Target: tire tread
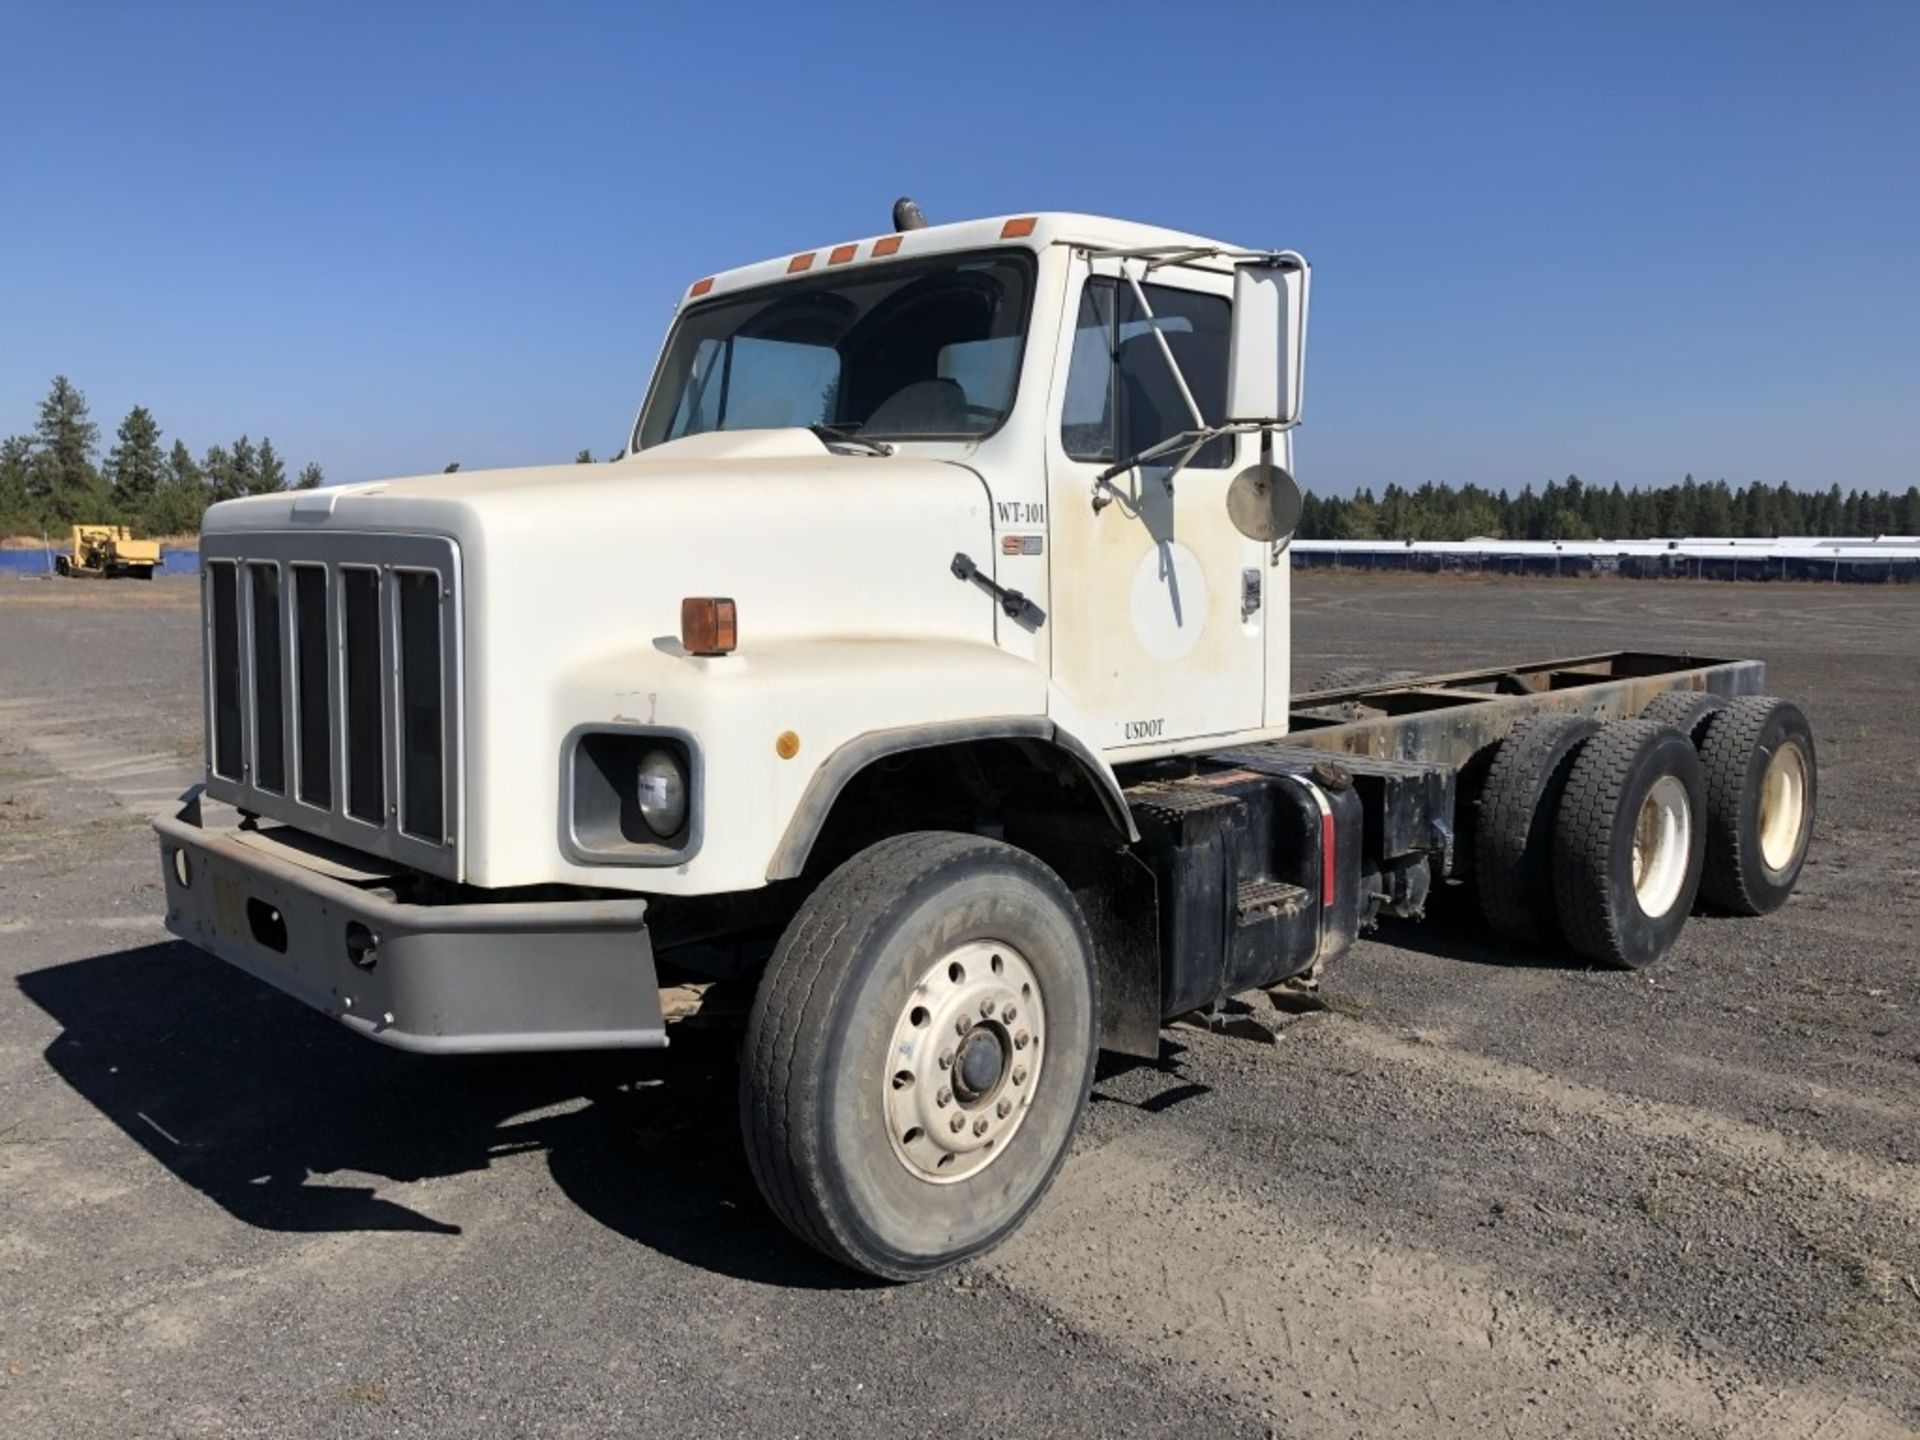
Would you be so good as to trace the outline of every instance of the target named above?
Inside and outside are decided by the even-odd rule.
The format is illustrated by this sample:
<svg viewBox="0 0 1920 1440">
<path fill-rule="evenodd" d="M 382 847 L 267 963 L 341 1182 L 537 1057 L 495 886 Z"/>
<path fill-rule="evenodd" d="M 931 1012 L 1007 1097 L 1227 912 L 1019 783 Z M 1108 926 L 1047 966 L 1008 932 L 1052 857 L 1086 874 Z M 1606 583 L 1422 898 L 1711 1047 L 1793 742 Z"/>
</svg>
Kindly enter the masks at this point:
<svg viewBox="0 0 1920 1440">
<path fill-rule="evenodd" d="M 1740 820 L 1746 806 L 1749 760 L 1769 722 L 1788 701 L 1768 696 L 1743 696 L 1732 701 L 1711 720 L 1700 746 L 1706 777 L 1709 838 L 1700 892 L 1713 906 L 1737 915 L 1757 916 L 1771 909 L 1747 884 L 1744 826 Z"/>
<path fill-rule="evenodd" d="M 836 1224 L 823 1190 L 808 1178 L 821 1175 L 812 1080 L 844 973 L 843 940 L 884 926 L 892 910 L 910 902 L 916 884 L 944 869 L 969 864 L 984 854 L 1044 873 L 1042 863 L 1012 847 L 971 834 L 927 831 L 902 834 L 875 843 L 832 872 L 808 897 L 767 963 L 748 1028 L 750 1051 L 742 1056 L 741 1121 L 749 1166 L 770 1209 L 798 1238 L 827 1256 L 853 1268 L 898 1279 L 918 1272 L 888 1270 Z"/>
<path fill-rule="evenodd" d="M 1497 936 L 1516 944 L 1539 943 L 1551 934 L 1553 923 L 1549 866 L 1558 785 L 1552 772 L 1563 772 L 1579 746 L 1600 729 L 1589 716 L 1548 714 L 1528 718 L 1501 742 L 1488 771 L 1475 824 L 1473 882 L 1483 917 Z"/>
<path fill-rule="evenodd" d="M 1722 698 L 1709 692 L 1688 690 L 1670 690 L 1655 696 L 1642 710 L 1638 718 L 1670 726 L 1700 745 L 1705 728 L 1726 703 Z"/>
<path fill-rule="evenodd" d="M 1613 867 L 1619 858 L 1612 853 L 1612 835 L 1639 756 L 1662 735 L 1685 736 L 1654 720 L 1628 719 L 1606 725 L 1582 747 L 1568 775 L 1555 823 L 1552 872 L 1554 893 L 1562 935 L 1575 952 L 1598 963 L 1630 969 L 1648 961 L 1632 957 L 1612 901 Z M 1693 899 L 1690 888 L 1675 902 L 1681 925 Z M 1704 816 L 1694 815 L 1697 836 L 1704 824 Z M 1690 744 L 1685 754 L 1693 762 Z"/>
</svg>

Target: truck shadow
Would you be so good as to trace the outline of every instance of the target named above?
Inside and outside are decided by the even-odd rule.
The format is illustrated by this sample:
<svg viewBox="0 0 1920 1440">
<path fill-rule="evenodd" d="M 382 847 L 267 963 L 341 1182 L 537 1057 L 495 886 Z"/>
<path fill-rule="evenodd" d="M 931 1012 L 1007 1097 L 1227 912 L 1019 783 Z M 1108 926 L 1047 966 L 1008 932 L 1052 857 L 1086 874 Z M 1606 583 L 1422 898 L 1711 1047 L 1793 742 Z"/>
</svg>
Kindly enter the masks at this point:
<svg viewBox="0 0 1920 1440">
<path fill-rule="evenodd" d="M 586 1214 L 624 1236 L 691 1264 L 762 1283 L 799 1288 L 851 1288 L 869 1283 L 818 1257 L 787 1234 L 761 1204 L 740 1148 L 730 1044 L 718 1037 L 642 1054 L 430 1058 L 383 1049 L 185 945 L 169 943 L 107 953 L 21 975 L 19 989 L 62 1027 L 44 1056 L 62 1079 L 170 1171 L 247 1225 L 286 1232 L 401 1231 L 454 1236 L 461 1228 L 381 1193 L 383 1186 L 485 1170 L 500 1158 L 543 1151 L 555 1183 Z"/>
<path fill-rule="evenodd" d="M 1511 944 L 1491 935 L 1465 886 L 1438 891 L 1431 899 L 1426 917 L 1419 922 L 1383 917 L 1377 928 L 1362 938 L 1414 953 L 1476 965 L 1514 969 L 1593 970 L 1593 962 L 1577 955 L 1556 939 L 1532 946 Z"/>
</svg>

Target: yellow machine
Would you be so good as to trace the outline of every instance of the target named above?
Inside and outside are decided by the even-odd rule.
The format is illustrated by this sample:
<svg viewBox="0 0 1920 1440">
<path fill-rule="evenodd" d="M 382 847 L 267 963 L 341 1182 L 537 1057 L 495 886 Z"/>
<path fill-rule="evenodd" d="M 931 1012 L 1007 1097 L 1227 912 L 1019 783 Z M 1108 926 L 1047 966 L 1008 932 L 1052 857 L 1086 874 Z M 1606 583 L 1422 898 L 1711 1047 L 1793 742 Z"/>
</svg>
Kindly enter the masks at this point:
<svg viewBox="0 0 1920 1440">
<path fill-rule="evenodd" d="M 134 539 L 129 527 L 104 525 L 76 525 L 72 527 L 69 552 L 56 556 L 56 569 L 62 576 L 101 578 L 132 577 L 151 581 L 155 569 L 163 564 L 159 541 Z"/>
</svg>

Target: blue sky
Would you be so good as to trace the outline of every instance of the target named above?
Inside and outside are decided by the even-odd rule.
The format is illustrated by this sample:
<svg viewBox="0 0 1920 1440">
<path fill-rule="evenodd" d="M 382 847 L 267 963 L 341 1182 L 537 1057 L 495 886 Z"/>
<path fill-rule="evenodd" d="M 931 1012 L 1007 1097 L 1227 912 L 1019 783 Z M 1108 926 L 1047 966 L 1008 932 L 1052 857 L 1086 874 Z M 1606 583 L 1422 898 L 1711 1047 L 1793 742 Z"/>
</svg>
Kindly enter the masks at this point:
<svg viewBox="0 0 1920 1440">
<path fill-rule="evenodd" d="M 198 451 L 246 430 L 339 479 L 606 454 L 622 442 L 676 298 L 691 279 L 729 265 L 883 230 L 893 196 L 911 192 L 934 220 L 1047 208 L 1090 210 L 1303 250 L 1316 265 L 1307 421 L 1296 451 L 1303 482 L 1323 492 L 1429 479 L 1516 486 L 1567 473 L 1628 485 L 1697 477 L 1904 488 L 1920 479 L 1910 436 L 1920 397 L 1920 4 L 1067 5 L 811 6 L 10 4 L 0 19 L 0 434 L 26 429 L 51 375 L 70 374 L 107 430 L 137 402 Z"/>
</svg>

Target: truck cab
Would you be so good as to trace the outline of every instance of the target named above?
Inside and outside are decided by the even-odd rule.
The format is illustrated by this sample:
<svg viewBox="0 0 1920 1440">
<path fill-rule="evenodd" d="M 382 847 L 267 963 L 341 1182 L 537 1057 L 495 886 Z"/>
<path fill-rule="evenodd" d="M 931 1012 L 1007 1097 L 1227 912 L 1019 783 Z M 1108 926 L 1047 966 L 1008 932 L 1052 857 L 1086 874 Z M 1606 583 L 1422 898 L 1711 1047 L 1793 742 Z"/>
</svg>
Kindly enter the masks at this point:
<svg viewBox="0 0 1920 1440">
<path fill-rule="evenodd" d="M 879 1276 L 919 1277 L 998 1243 L 1040 1199 L 1071 1138 L 1099 1047 L 1153 1055 L 1163 1019 L 1316 971 L 1379 914 L 1419 915 L 1430 885 L 1471 869 L 1458 844 L 1495 750 L 1544 713 L 1571 710 L 1595 729 L 1674 689 L 1725 702 L 1758 690 L 1756 663 L 1605 656 L 1289 696 L 1288 541 L 1298 510 L 1291 436 L 1301 417 L 1309 271 L 1300 255 L 1090 216 L 1038 214 L 891 230 L 696 279 L 681 298 L 624 452 L 610 463 L 415 477 L 226 502 L 208 511 L 201 540 L 208 774 L 203 788 L 158 823 L 172 930 L 379 1042 L 432 1053 L 663 1046 L 678 1021 L 744 1009 L 742 1111 L 750 1158 L 774 1209 L 809 1244 Z M 1563 932 L 1608 963 L 1644 963 L 1666 948 L 1701 882 L 1708 804 L 1692 743 L 1665 725 L 1627 788 L 1661 890 L 1572 891 Z M 1812 741 L 1786 717 L 1798 788 L 1765 896 L 1792 888 L 1812 816 Z M 1524 827 L 1481 865 L 1538 906 L 1538 845 Z M 1537 739 L 1509 780 L 1509 808 L 1548 804 Z M 1588 738 L 1566 729 L 1554 765 Z"/>
</svg>

